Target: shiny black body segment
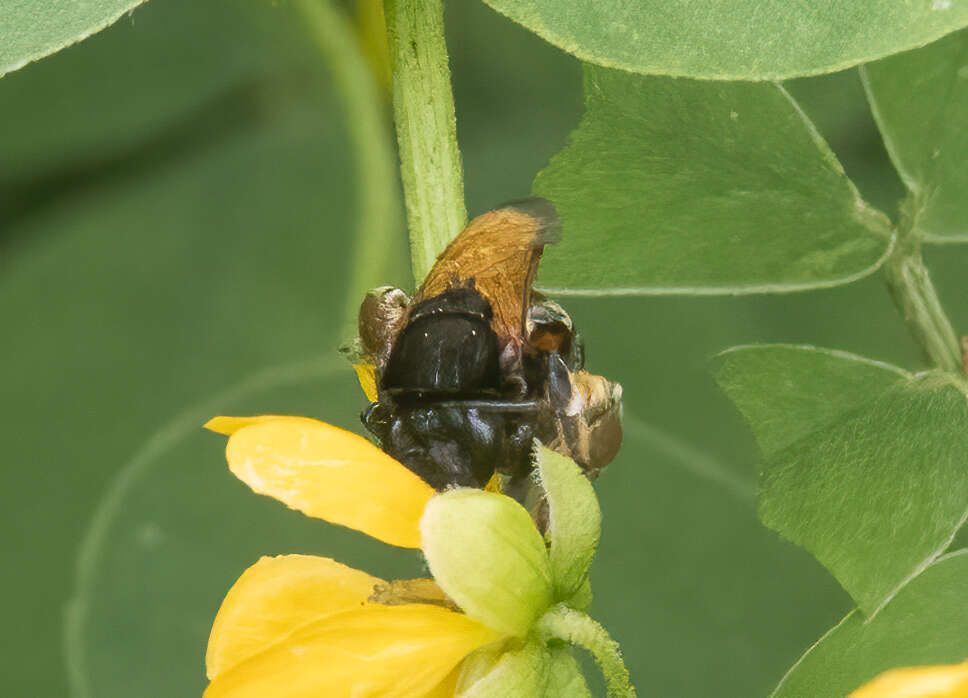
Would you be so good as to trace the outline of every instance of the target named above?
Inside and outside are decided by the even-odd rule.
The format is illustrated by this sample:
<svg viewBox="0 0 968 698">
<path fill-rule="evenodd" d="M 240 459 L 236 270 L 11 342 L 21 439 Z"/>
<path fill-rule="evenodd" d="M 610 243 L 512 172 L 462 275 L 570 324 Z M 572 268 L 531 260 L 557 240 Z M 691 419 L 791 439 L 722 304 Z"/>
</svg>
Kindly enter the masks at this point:
<svg viewBox="0 0 968 698">
<path fill-rule="evenodd" d="M 411 313 L 406 326 L 394 342 L 380 388 L 400 400 L 458 396 L 467 398 L 500 394 L 499 342 L 490 324 L 492 314 L 489 303 L 471 285 L 452 289 L 418 304 Z"/>
<path fill-rule="evenodd" d="M 441 490 L 449 486 L 484 487 L 494 473 L 496 464 L 516 464 L 522 475 L 528 471 L 534 430 L 535 404 L 480 400 L 469 404 L 458 401 L 439 401 L 428 399 L 399 404 L 373 403 L 363 416 L 364 424 L 381 442 L 383 450 L 404 464 L 436 489 Z"/>
<path fill-rule="evenodd" d="M 484 487 L 499 463 L 512 473 L 528 473 L 538 405 L 532 400 L 509 400 L 502 396 L 498 341 L 490 325 L 491 305 L 470 285 L 450 289 L 415 306 L 392 348 L 380 385 L 380 402 L 372 403 L 362 416 L 364 424 L 381 442 L 382 448 L 438 490 L 451 486 Z"/>
</svg>

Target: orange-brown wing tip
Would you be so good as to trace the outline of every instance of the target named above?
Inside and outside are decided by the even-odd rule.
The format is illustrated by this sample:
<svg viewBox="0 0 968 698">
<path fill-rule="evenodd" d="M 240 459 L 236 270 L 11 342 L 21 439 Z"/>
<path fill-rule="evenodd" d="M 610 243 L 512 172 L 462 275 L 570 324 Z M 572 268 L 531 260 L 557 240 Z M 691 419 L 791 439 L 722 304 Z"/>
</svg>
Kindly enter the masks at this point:
<svg viewBox="0 0 968 698">
<path fill-rule="evenodd" d="M 501 209 L 510 209 L 528 216 L 535 221 L 535 245 L 553 244 L 560 240 L 562 228 L 560 218 L 554 205 L 549 200 L 539 197 L 533 197 L 525 199 L 509 202 L 503 205 Z"/>
</svg>

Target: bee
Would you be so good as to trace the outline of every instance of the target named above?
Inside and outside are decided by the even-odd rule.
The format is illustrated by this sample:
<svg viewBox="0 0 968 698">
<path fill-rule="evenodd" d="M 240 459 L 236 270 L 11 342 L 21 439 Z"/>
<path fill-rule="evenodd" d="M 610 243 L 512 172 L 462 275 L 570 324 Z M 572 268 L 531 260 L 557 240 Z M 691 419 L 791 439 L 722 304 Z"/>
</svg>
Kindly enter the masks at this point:
<svg viewBox="0 0 968 698">
<path fill-rule="evenodd" d="M 372 378 L 375 399 L 362 414 L 363 423 L 386 451 L 438 490 L 454 486 L 484 487 L 498 471 L 506 481 L 504 491 L 523 497 L 530 480 L 532 449 L 535 438 L 576 461 L 593 478 L 615 456 L 621 443 L 621 386 L 584 370 L 584 345 L 569 316 L 559 305 L 535 292 L 533 286 L 544 246 L 559 240 L 561 225 L 552 203 L 535 197 L 509 204 L 475 218 L 445 249 L 411 298 L 399 288 L 383 287 L 369 292 L 360 307 L 357 361 Z"/>
</svg>

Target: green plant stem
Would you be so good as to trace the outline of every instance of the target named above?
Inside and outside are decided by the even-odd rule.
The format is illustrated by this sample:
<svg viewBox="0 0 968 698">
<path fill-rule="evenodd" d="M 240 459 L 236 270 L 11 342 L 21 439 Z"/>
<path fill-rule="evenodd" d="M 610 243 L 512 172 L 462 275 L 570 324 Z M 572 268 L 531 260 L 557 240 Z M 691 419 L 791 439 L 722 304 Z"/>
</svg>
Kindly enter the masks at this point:
<svg viewBox="0 0 968 698">
<path fill-rule="evenodd" d="M 903 315 L 910 331 L 921 346 L 932 365 L 945 371 L 959 373 L 964 370 L 960 342 L 945 312 L 922 258 L 921 243 L 916 224 L 916 204 L 910 200 L 899 230 L 896 246 L 885 267 L 889 287 L 896 304 Z"/>
<path fill-rule="evenodd" d="M 456 124 L 447 53 L 443 29 L 443 0 L 385 0 L 385 15 L 390 47 L 393 89 L 393 105 L 410 236 L 412 270 L 418 284 L 433 264 L 437 256 L 466 223 L 462 168 L 456 136 Z"/>
<path fill-rule="evenodd" d="M 630 681 L 629 673 L 623 662 L 618 644 L 610 637 L 604 627 L 584 613 L 561 604 L 552 608 L 538 621 L 537 630 L 547 639 L 555 638 L 584 648 L 592 654 L 602 671 L 606 681 L 608 696 L 616 698 L 635 698 L 636 692 Z"/>
<path fill-rule="evenodd" d="M 397 206 L 399 192 L 394 169 L 394 155 L 386 120 L 385 106 L 377 84 L 361 53 L 348 17 L 330 0 L 298 0 L 296 5 L 306 19 L 307 27 L 329 66 L 346 115 L 347 130 L 356 155 L 355 189 L 357 211 L 353 258 L 350 264 L 350 280 L 347 287 L 344 335 L 355 335 L 357 316 L 360 301 L 367 290 L 387 281 L 394 268 L 394 261 L 388 253 L 402 224 Z"/>
</svg>

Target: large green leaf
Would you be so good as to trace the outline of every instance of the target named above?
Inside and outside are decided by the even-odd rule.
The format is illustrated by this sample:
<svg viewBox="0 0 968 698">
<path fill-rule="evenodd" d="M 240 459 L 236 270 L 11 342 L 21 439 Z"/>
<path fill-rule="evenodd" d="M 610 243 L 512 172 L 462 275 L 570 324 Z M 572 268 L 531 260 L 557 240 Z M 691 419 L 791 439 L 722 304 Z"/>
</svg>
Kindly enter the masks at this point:
<svg viewBox="0 0 968 698">
<path fill-rule="evenodd" d="M 716 378 L 720 385 L 741 410 L 755 434 L 763 454 L 768 457 L 825 428 L 843 416 L 861 408 L 873 398 L 901 381 L 909 379 L 911 375 L 897 367 L 846 353 L 807 346 L 777 345 L 749 345 L 728 350 L 719 356 Z"/>
<path fill-rule="evenodd" d="M 968 655 L 968 606 L 965 602 L 965 591 L 968 586 L 968 550 L 960 550 L 937 560 L 906 586 L 872 619 L 866 620 L 859 612 L 853 611 L 810 649 L 783 679 L 770 698 L 841 698 L 883 671 L 896 667 L 959 663 Z"/>
<path fill-rule="evenodd" d="M 957 0 L 920 0 L 904 2 L 817 0 L 808 4 L 776 0 L 733 2 L 709 0 L 700 4 L 683 0 L 672 0 L 661 3 L 629 0 L 484 0 L 488 4 L 565 51 L 589 62 L 634 72 L 724 80 L 768 80 L 831 72 L 924 44 L 968 24 L 968 6 Z"/>
<path fill-rule="evenodd" d="M 968 118 L 968 31 L 961 31 L 931 45 L 865 66 L 862 70 L 871 106 L 894 164 L 914 198 L 914 224 L 932 242 L 968 242 L 968 148 L 968 130 L 964 127 Z"/>
<path fill-rule="evenodd" d="M 536 178 L 533 191 L 556 202 L 564 224 L 564 241 L 547 249 L 539 279 L 542 286 L 571 293 L 624 294 L 783 292 L 845 283 L 870 273 L 879 265 L 892 241 L 886 218 L 865 204 L 816 130 L 788 94 L 776 84 L 716 83 L 668 78 L 650 78 L 587 65 L 585 76 L 586 112 L 570 142 Z"/>
<path fill-rule="evenodd" d="M 911 375 L 855 356 L 804 347 L 776 345 L 738 348 L 722 355 L 717 379 L 751 424 L 764 452 L 759 509 L 762 522 L 809 550 L 834 574 L 865 614 L 872 614 L 904 583 L 944 551 L 968 515 L 968 404 L 964 384 L 938 373 Z"/>
<path fill-rule="evenodd" d="M 29 62 L 58 51 L 105 28 L 147 0 L 96 0 L 85 2 L 73 0 L 0 0 L 0 76 L 8 72 L 19 69 Z"/>
</svg>

